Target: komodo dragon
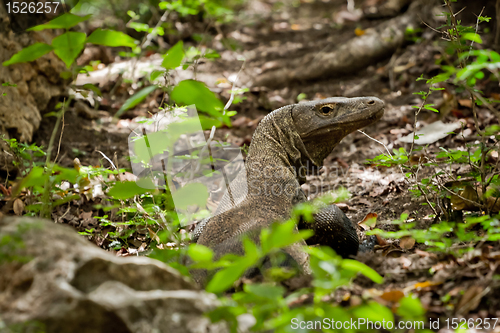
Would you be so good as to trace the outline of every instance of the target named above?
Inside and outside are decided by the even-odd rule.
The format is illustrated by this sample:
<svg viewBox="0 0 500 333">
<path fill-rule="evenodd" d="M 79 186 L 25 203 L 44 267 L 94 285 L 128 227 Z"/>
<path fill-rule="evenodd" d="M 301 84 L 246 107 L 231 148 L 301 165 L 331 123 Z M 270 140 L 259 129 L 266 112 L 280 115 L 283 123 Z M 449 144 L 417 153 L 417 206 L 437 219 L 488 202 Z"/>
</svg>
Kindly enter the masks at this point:
<svg viewBox="0 0 500 333">
<path fill-rule="evenodd" d="M 366 97 L 352 98 L 334 97 L 321 100 L 285 106 L 274 111 L 266 116 L 257 127 L 253 136 L 246 161 L 245 175 L 237 179 L 246 182 L 248 192 L 243 200 L 237 206 L 228 206 L 230 202 L 226 193 L 220 203 L 216 215 L 199 223 L 193 234 L 193 240 L 212 249 L 216 260 L 228 253 L 244 255 L 241 236 L 246 235 L 255 242 L 259 241 L 260 230 L 269 226 L 276 221 L 282 221 L 289 218 L 293 205 L 306 201 L 306 197 L 299 185 L 305 182 L 305 172 L 313 167 L 321 167 L 324 160 L 345 136 L 380 119 L 384 111 L 384 102 L 375 97 Z M 312 228 L 316 234 L 306 241 L 308 245 L 318 244 L 331 246 L 336 252 L 344 257 L 358 254 L 359 240 L 354 225 L 336 205 L 330 205 L 315 214 L 313 223 L 299 223 L 299 228 Z M 285 254 L 290 256 L 294 262 L 307 271 L 308 267 L 308 257 L 301 248 L 306 243 L 303 241 L 284 249 Z M 193 277 L 202 285 L 206 280 L 206 271 L 195 271 Z M 233 207 L 227 210 L 222 208 Z"/>
</svg>

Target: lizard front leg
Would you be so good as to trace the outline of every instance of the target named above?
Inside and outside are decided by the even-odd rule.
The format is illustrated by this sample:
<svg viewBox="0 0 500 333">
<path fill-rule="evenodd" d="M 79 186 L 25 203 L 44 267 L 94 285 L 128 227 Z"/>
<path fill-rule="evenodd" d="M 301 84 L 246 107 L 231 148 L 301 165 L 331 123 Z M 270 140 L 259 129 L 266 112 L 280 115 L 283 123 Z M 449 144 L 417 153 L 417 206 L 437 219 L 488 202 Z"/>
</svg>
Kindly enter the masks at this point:
<svg viewBox="0 0 500 333">
<path fill-rule="evenodd" d="M 358 253 L 359 243 L 359 239 L 354 225 L 348 217 L 337 206 L 332 204 L 322 208 L 315 214 L 313 214 L 313 222 L 307 222 L 302 217 L 299 221 L 298 226 L 299 229 L 311 229 L 316 233 L 305 241 L 309 245 L 324 245 L 329 246 L 335 250 L 337 254 L 338 254 L 345 258 Z"/>
</svg>

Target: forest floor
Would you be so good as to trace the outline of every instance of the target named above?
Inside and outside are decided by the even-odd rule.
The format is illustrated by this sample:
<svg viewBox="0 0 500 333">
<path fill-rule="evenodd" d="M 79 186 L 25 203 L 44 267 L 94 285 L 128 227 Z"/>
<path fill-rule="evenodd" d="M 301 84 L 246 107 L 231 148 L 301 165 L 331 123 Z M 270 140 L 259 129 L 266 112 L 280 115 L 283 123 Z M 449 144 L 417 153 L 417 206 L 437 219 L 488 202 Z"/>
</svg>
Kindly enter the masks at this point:
<svg viewBox="0 0 500 333">
<path fill-rule="evenodd" d="M 407 212 L 418 228 L 427 229 L 435 222 L 430 207 L 422 205 L 425 200 L 412 194 L 404 175 L 398 167 L 376 167 L 366 161 L 382 154 L 409 145 L 398 140 L 412 132 L 414 121 L 414 105 L 421 105 L 421 100 L 415 92 L 428 89 L 423 81 L 415 81 L 419 76 L 429 77 L 439 72 L 434 60 L 439 54 L 438 43 L 441 36 L 429 29 L 424 29 L 420 42 L 406 44 L 390 57 L 350 75 L 293 83 L 279 89 L 253 88 L 242 96 L 246 98 L 229 109 L 239 111 L 233 118 L 233 126 L 217 129 L 216 135 L 242 147 L 249 144 L 258 121 L 272 110 L 285 105 L 296 103 L 300 94 L 307 100 L 337 96 L 375 96 L 385 101 L 385 114 L 379 122 L 363 129 L 373 140 L 358 132 L 352 133 L 339 144 L 325 161 L 325 166 L 319 175 L 309 176 L 303 188 L 311 199 L 326 191 L 343 187 L 350 191 L 350 198 L 339 205 L 355 224 L 361 223 L 367 214 L 377 214 L 377 229 L 396 230 L 392 222 Z M 500 245 L 490 244 L 459 259 L 439 253 L 427 252 L 425 244 L 400 244 L 400 240 L 386 240 L 376 246 L 374 253 L 360 255 L 359 258 L 386 278 L 384 283 L 376 285 L 365 278 L 357 278 L 350 287 L 341 288 L 331 301 L 354 305 L 363 297 L 371 296 L 390 306 L 396 302 L 401 293 L 413 292 L 420 298 L 429 318 L 442 319 L 464 316 L 472 318 L 500 318 L 500 283 L 490 281 L 500 262 Z M 204 82 L 226 102 L 231 88 L 227 78 L 239 72 L 242 64 L 237 55 L 247 58 L 242 72 L 266 68 L 270 64 L 311 52 L 327 52 L 381 21 L 354 16 L 345 9 L 345 1 L 315 2 L 302 1 L 300 7 L 292 6 L 275 10 L 272 2 L 256 2 L 248 9 L 251 19 L 222 31 L 240 46 L 235 52 L 217 46 L 217 37 L 212 41 L 221 57 L 217 59 L 200 63 L 194 71 L 173 72 L 172 82 L 194 77 Z M 64 119 L 64 130 L 58 162 L 64 166 L 73 166 L 73 158 L 78 157 L 83 165 L 107 165 L 98 150 L 118 163 L 118 167 L 129 167 L 127 142 L 130 124 L 138 117 L 156 111 L 163 96 L 161 92 L 150 96 L 147 100 L 126 113 L 119 122 L 112 121 L 112 115 L 129 96 L 130 85 L 109 81 L 105 85 L 101 109 L 105 111 L 99 119 L 87 119 L 75 111 L 67 112 Z M 437 114 L 425 110 L 419 115 L 418 126 L 422 127 L 438 120 L 448 123 L 463 119 L 470 138 L 475 133 L 470 105 L 454 92 L 452 87 L 445 86 L 446 90 L 431 96 L 431 103 L 442 105 L 453 99 L 454 107 L 446 114 Z M 72 207 L 69 212 L 62 208 L 54 213 L 54 219 L 71 224 L 81 231 L 91 228 L 101 231 L 92 200 Z M 437 152 L 441 147 L 452 148 L 463 144 L 460 135 L 451 135 L 428 145 L 427 152 Z M 45 118 L 34 140 L 37 144 L 47 146 L 54 122 Z M 131 235 L 128 243 L 130 247 L 141 248 L 144 234 L 136 233 Z M 480 119 L 486 125 L 495 121 L 486 110 L 481 110 Z M 109 242 L 103 239 L 91 238 L 102 247 L 108 249 Z M 496 85 L 482 86 L 486 94 Z M 431 173 L 433 169 L 422 169 L 422 175 Z M 140 61 L 148 62 L 156 57 L 152 55 Z M 360 225 L 360 236 L 365 237 Z M 307 63 L 302 70 L 307 71 Z"/>
</svg>

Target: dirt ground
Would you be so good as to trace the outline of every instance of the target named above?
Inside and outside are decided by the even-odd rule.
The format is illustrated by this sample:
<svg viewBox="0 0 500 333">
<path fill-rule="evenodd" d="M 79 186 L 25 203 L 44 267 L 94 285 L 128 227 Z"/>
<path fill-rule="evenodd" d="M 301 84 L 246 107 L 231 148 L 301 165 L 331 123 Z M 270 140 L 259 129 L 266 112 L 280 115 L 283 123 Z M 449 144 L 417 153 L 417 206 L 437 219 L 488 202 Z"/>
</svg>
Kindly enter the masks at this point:
<svg viewBox="0 0 500 333">
<path fill-rule="evenodd" d="M 414 112 L 411 106 L 420 104 L 420 98 L 412 93 L 427 89 L 423 81 L 415 82 L 421 74 L 428 77 L 436 74 L 438 69 L 434 61 L 439 52 L 435 45 L 441 37 L 423 25 L 422 42 L 415 44 L 409 42 L 391 57 L 383 59 L 358 72 L 348 75 L 304 82 L 293 82 L 279 89 L 251 88 L 244 101 L 230 108 L 239 112 L 233 119 L 234 127 L 217 129 L 216 135 L 241 146 L 248 145 L 257 122 L 273 109 L 297 102 L 298 94 L 305 94 L 307 100 L 335 96 L 377 96 L 386 102 L 385 114 L 379 122 L 362 130 L 368 135 L 384 144 L 390 150 L 410 146 L 397 140 L 412 132 Z M 475 318 L 500 317 L 500 281 L 486 284 L 488 274 L 499 274 L 498 261 L 491 259 L 487 265 L 481 263 L 485 249 L 457 261 L 444 255 L 425 252 L 425 244 L 418 244 L 410 250 L 400 249 L 398 240 L 386 240 L 395 250 L 391 252 L 379 245 L 374 252 L 360 255 L 359 259 L 378 271 L 386 279 L 382 285 L 376 285 L 363 278 L 356 279 L 351 287 L 339 290 L 332 300 L 353 305 L 365 296 L 371 296 L 391 307 L 393 303 L 387 293 L 410 290 L 419 297 L 431 318 L 449 318 L 463 315 Z M 290 6 L 276 10 L 274 1 L 256 2 L 247 9 L 251 19 L 247 22 L 224 27 L 223 33 L 232 38 L 241 46 L 238 52 L 249 58 L 242 73 L 290 58 L 313 52 L 328 52 L 356 35 L 356 29 L 364 30 L 379 24 L 381 20 L 349 17 L 344 1 L 301 1 L 298 7 Z M 435 221 L 428 216 L 433 212 L 426 206 L 422 206 L 423 199 L 412 196 L 404 176 L 398 168 L 378 168 L 365 161 L 385 152 L 385 146 L 356 131 L 344 139 L 326 160 L 320 175 L 309 176 L 303 190 L 312 198 L 321 193 L 342 186 L 349 190 L 351 197 L 339 205 L 356 225 L 369 213 L 377 213 L 377 227 L 387 230 L 395 230 L 390 222 L 398 218 L 404 211 L 417 221 L 420 228 L 427 228 Z M 64 166 L 72 166 L 74 157 L 78 157 L 83 165 L 109 165 L 98 150 L 116 162 L 119 167 L 129 168 L 127 138 L 130 132 L 128 125 L 136 116 L 146 116 L 155 111 L 163 96 L 159 93 L 125 114 L 124 119 L 116 123 L 110 118 L 127 96 L 127 88 L 119 87 L 111 92 L 105 90 L 101 110 L 103 116 L 97 119 L 87 119 L 72 109 L 66 113 L 58 163 Z M 229 96 L 228 89 L 215 84 L 216 80 L 238 72 L 242 63 L 236 59 L 235 53 L 221 48 L 221 58 L 198 65 L 196 75 L 219 95 L 224 104 Z M 468 128 L 472 128 L 470 108 L 458 104 L 457 111 L 442 116 L 425 110 L 418 118 L 421 126 L 439 119 L 445 122 L 457 121 L 457 116 L 466 120 Z M 70 219 L 62 219 L 81 231 L 90 226 L 99 229 L 98 221 L 86 219 L 82 213 L 92 209 L 92 203 L 87 202 L 71 208 Z M 47 146 L 53 127 L 53 120 L 45 118 L 34 139 L 37 144 Z M 428 151 L 438 151 L 440 146 L 450 148 L 462 143 L 453 134 L 430 145 Z M 432 96 L 430 102 L 438 104 L 447 98 L 441 91 Z M 494 84 L 487 84 L 481 88 L 487 94 L 499 86 Z M 499 244 L 490 244 L 488 251 L 494 253 L 500 250 Z M 488 121 L 492 116 L 485 113 L 483 120 Z M 443 300 L 446 294 L 451 295 L 451 300 Z M 435 25 L 435 21 L 429 17 L 428 23 Z M 174 74 L 174 81 L 183 78 Z M 106 248 L 106 242 L 100 242 L 101 247 Z M 453 87 L 444 86 L 451 92 Z"/>
</svg>

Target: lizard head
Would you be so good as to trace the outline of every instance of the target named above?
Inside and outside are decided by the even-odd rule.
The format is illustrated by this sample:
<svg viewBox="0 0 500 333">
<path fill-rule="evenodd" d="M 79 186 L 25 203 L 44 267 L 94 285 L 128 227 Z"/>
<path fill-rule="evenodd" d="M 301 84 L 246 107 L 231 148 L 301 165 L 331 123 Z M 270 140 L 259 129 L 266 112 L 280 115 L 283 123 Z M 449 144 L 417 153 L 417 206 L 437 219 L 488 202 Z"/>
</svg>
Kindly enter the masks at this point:
<svg viewBox="0 0 500 333">
<path fill-rule="evenodd" d="M 301 138 L 309 155 L 309 157 L 315 165 L 321 166 L 324 160 L 344 137 L 353 132 L 375 122 L 381 118 L 384 112 L 384 102 L 376 97 L 360 97 L 354 98 L 334 97 L 316 101 L 307 102 L 295 105 L 292 111 L 292 118 L 297 131 Z"/>
</svg>

